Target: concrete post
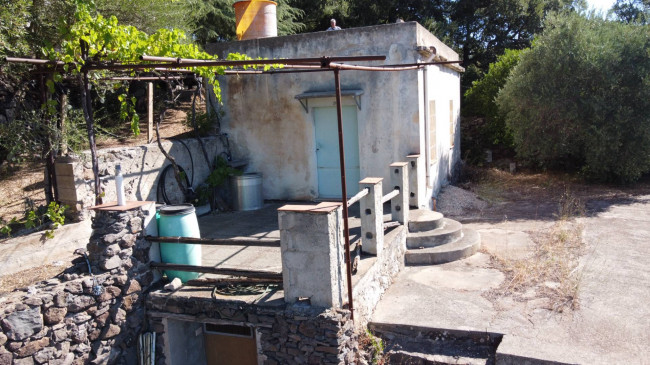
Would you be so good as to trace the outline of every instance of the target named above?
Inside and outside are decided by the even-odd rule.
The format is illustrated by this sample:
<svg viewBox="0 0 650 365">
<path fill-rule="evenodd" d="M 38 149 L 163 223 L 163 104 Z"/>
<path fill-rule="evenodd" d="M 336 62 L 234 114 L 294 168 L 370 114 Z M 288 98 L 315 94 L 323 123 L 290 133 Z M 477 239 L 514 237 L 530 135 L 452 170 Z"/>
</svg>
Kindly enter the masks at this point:
<svg viewBox="0 0 650 365">
<path fill-rule="evenodd" d="M 400 193 L 391 200 L 391 204 L 392 220 L 397 221 L 402 224 L 408 224 L 409 200 L 409 191 L 408 168 L 409 164 L 406 162 L 395 162 L 390 165 L 391 175 L 391 184 L 395 189 L 399 189 Z"/>
<path fill-rule="evenodd" d="M 360 206 L 362 245 L 363 252 L 375 255 L 379 255 L 382 251 L 384 240 L 383 224 L 382 183 L 383 178 L 373 178 L 369 177 L 360 181 L 360 189 L 368 189 L 368 194 L 360 200 Z"/>
<path fill-rule="evenodd" d="M 409 207 L 417 209 L 419 206 L 420 193 L 419 186 L 419 172 L 423 170 L 420 165 L 423 159 L 421 158 L 419 154 L 412 154 L 407 156 L 407 160 L 409 164 L 409 170 L 408 174 L 409 180 Z"/>
<path fill-rule="evenodd" d="M 292 303 L 301 298 L 309 298 L 311 305 L 328 308 L 335 307 L 342 307 L 347 292 L 345 277 L 345 271 L 342 210 L 340 203 L 321 203 L 317 205 L 287 205 L 278 209 L 278 214 L 281 242 L 283 284 L 286 302 Z"/>
<path fill-rule="evenodd" d="M 148 115 L 147 113 L 148 118 L 147 131 L 147 143 L 151 143 L 154 137 L 153 133 L 154 111 L 154 88 L 152 82 L 148 82 L 147 85 L 148 110 Z"/>
<path fill-rule="evenodd" d="M 75 182 L 74 167 L 74 162 L 67 158 L 63 158 L 55 163 L 55 173 L 57 184 L 57 190 L 60 203 L 67 205 L 74 211 L 79 211 L 81 208 L 77 194 L 77 187 Z"/>
</svg>

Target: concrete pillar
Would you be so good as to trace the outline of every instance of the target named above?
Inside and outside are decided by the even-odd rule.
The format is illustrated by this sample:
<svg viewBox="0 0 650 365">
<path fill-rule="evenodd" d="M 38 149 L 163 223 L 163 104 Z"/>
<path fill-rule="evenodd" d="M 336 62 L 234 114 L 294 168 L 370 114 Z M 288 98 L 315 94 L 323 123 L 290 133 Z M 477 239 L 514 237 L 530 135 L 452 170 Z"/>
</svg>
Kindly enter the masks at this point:
<svg viewBox="0 0 650 365">
<path fill-rule="evenodd" d="M 419 154 L 412 154 L 407 156 L 407 161 L 409 164 L 409 170 L 408 174 L 409 182 L 409 207 L 417 209 L 420 205 L 420 197 L 419 182 L 421 181 L 426 185 L 426 176 L 424 173 L 423 164 L 423 160 Z M 422 180 L 420 180 L 420 172 L 423 172 L 423 176 Z"/>
<path fill-rule="evenodd" d="M 384 241 L 383 221 L 382 186 L 382 178 L 375 178 L 369 177 L 360 181 L 360 189 L 368 189 L 368 194 L 360 200 L 360 205 L 362 248 L 363 252 L 375 255 L 379 255 L 382 250 Z"/>
<path fill-rule="evenodd" d="M 406 162 L 395 162 L 390 165 L 391 183 L 394 189 L 399 189 L 400 194 L 391 199 L 391 204 L 392 220 L 397 221 L 402 224 L 407 224 L 408 220 L 409 204 L 409 191 L 408 168 L 409 164 Z"/>
<path fill-rule="evenodd" d="M 147 142 L 150 143 L 153 141 L 154 136 L 153 132 L 154 110 L 154 88 L 152 82 L 148 82 L 147 85 L 148 110 L 147 127 Z"/>
<path fill-rule="evenodd" d="M 74 163 L 69 159 L 64 158 L 55 163 L 55 175 L 57 183 L 57 190 L 60 203 L 67 205 L 74 211 L 77 211 L 81 209 L 79 198 L 77 195 L 77 188 L 75 183 L 74 168 Z"/>
<path fill-rule="evenodd" d="M 347 292 L 345 277 L 345 271 L 342 209 L 340 203 L 321 203 L 317 205 L 286 205 L 278 209 L 278 214 L 281 242 L 283 282 L 286 303 L 292 303 L 301 298 L 309 298 L 311 305 L 328 308 L 335 307 L 342 307 Z"/>
</svg>

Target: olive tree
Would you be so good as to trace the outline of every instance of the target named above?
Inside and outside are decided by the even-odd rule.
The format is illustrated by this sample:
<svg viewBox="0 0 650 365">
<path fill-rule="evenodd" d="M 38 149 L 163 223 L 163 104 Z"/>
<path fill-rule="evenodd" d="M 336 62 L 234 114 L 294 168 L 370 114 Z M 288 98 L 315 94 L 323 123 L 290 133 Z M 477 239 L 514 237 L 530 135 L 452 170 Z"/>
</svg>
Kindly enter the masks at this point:
<svg viewBox="0 0 650 365">
<path fill-rule="evenodd" d="M 573 14 L 565 14 L 552 17 L 529 51 L 524 52 L 498 96 L 497 103 L 513 133 L 517 153 L 521 158 L 543 167 L 566 168 L 579 171 L 592 180 L 629 182 L 650 171 L 650 71 L 650 26 L 627 24 Z"/>
</svg>

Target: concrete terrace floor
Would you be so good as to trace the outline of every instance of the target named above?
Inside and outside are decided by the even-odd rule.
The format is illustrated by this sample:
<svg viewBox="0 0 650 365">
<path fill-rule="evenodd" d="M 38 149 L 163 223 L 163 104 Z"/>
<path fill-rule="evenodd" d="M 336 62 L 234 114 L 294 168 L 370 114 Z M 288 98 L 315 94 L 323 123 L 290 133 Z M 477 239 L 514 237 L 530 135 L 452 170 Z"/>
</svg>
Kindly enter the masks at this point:
<svg viewBox="0 0 650 365">
<path fill-rule="evenodd" d="M 560 313 L 549 310 L 547 301 L 532 294 L 528 300 L 515 300 L 508 296 L 490 300 L 483 295 L 487 291 L 500 285 L 506 276 L 492 266 L 487 253 L 479 253 L 465 260 L 436 266 L 406 267 L 387 291 L 375 310 L 372 322 L 452 329 L 497 332 L 505 335 L 497 351 L 497 360 L 500 354 L 515 356 L 513 364 L 524 363 L 526 359 L 538 359 L 563 363 L 600 364 L 650 364 L 650 304 L 650 199 L 650 194 L 623 200 L 594 200 L 587 203 L 587 217 L 579 218 L 578 223 L 584 226 L 583 237 L 586 247 L 580 266 L 582 271 L 579 287 L 579 309 Z M 533 246 L 529 235 L 530 231 L 547 229 L 554 224 L 550 216 L 537 213 L 554 207 L 537 206 L 516 206 L 522 214 L 508 214 L 509 220 L 487 219 L 464 224 L 481 232 L 484 248 L 504 256 L 522 256 Z"/>
<path fill-rule="evenodd" d="M 278 224 L 278 216 L 277 209 L 286 204 L 281 202 L 266 203 L 262 209 L 253 211 L 231 212 L 204 215 L 198 219 L 201 234 L 201 238 L 240 238 L 267 240 L 280 240 L 280 235 Z M 222 267 L 277 272 L 281 272 L 282 268 L 280 246 L 274 247 L 220 246 L 202 246 L 202 257 L 204 266 Z M 352 243 L 360 236 L 360 221 L 358 217 L 358 207 L 352 206 L 350 210 L 350 239 Z M 317 204 L 315 203 L 297 203 L 293 202 L 290 204 Z"/>
</svg>

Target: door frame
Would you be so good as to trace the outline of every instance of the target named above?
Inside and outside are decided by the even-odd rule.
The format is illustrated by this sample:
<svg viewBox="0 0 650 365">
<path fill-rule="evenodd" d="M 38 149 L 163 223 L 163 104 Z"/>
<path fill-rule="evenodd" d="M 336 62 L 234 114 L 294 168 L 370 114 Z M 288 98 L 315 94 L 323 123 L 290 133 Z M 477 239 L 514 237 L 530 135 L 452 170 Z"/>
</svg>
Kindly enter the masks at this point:
<svg viewBox="0 0 650 365">
<path fill-rule="evenodd" d="M 337 108 L 336 97 L 316 97 L 314 98 L 310 98 L 309 105 L 309 114 L 311 114 L 311 121 L 313 130 L 312 139 L 312 144 L 314 147 L 312 156 L 314 160 L 314 170 L 316 173 L 316 191 L 319 196 L 313 200 L 318 201 L 330 201 L 334 198 L 326 198 L 320 197 L 319 183 L 318 178 L 318 157 L 316 149 L 316 124 L 314 108 L 331 107 Z M 355 100 L 353 96 L 341 96 L 341 106 L 353 106 L 357 108 L 357 144 L 359 159 L 359 169 L 360 177 L 363 178 L 361 175 L 362 167 L 362 160 L 360 144 L 360 131 L 359 114 L 360 110 L 359 105 Z"/>
</svg>

